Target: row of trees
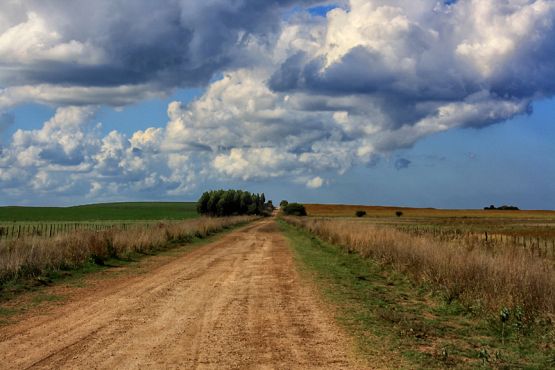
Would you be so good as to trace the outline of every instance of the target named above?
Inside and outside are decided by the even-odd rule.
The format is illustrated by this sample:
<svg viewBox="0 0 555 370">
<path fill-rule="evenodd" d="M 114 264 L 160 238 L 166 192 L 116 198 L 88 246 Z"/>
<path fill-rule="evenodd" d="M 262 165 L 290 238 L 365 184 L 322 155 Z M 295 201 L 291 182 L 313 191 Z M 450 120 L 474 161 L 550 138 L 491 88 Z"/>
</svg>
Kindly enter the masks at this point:
<svg viewBox="0 0 555 370">
<path fill-rule="evenodd" d="M 197 202 L 197 212 L 202 215 L 212 216 L 218 217 L 236 215 L 260 215 L 264 213 L 269 206 L 271 206 L 271 201 L 266 204 L 264 193 L 256 194 L 240 190 L 213 190 L 204 192 Z"/>
<path fill-rule="evenodd" d="M 494 205 L 490 205 L 489 207 L 484 207 L 484 210 L 519 210 L 519 208 L 515 206 L 503 205 L 499 207 L 495 207 Z"/>
</svg>

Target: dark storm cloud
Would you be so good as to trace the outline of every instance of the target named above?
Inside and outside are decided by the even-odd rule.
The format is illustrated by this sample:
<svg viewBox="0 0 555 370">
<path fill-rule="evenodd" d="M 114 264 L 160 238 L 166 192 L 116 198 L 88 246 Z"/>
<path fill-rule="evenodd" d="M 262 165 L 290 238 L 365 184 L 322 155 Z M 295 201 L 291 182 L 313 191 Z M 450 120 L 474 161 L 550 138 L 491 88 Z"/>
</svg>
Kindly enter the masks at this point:
<svg viewBox="0 0 555 370">
<path fill-rule="evenodd" d="M 555 45 L 552 41 L 555 19 L 553 4 L 545 1 L 533 1 L 521 4 L 502 2 L 497 7 L 475 2 L 446 2 L 443 8 L 431 1 L 416 5 L 406 1 L 389 2 L 376 0 L 368 3 L 351 1 L 351 11 L 335 13 L 327 30 L 327 43 L 324 48 L 328 52 L 319 52 L 316 56 L 302 52 L 291 56 L 281 63 L 268 81 L 268 85 L 273 91 L 286 94 L 298 93 L 332 97 L 360 97 L 379 106 L 379 111 L 386 117 L 387 127 L 398 128 L 404 125 L 415 125 L 427 116 L 435 116 L 438 108 L 452 103 L 461 105 L 459 111 L 462 116 L 473 118 L 469 120 L 460 119 L 457 125 L 473 127 L 481 127 L 505 120 L 517 114 L 530 113 L 532 100 L 555 95 Z M 521 107 L 517 112 L 507 108 L 507 114 L 482 112 L 481 118 L 471 114 L 469 107 L 464 115 L 462 105 L 473 106 L 477 111 L 479 104 L 498 101 L 498 106 L 508 103 Z M 498 20 L 487 24 L 486 31 L 478 19 L 488 18 Z M 356 114 L 359 107 L 355 105 L 346 111 Z M 429 7 L 429 12 L 420 12 L 424 3 Z M 312 103 L 311 109 L 327 108 Z"/>
<path fill-rule="evenodd" d="M 338 61 L 327 67 L 323 58 L 309 59 L 303 52 L 292 56 L 279 66 L 270 79 L 268 84 L 271 89 L 278 92 L 285 92 L 304 91 L 313 94 L 317 93 L 332 96 L 359 95 L 371 95 L 381 97 L 386 97 L 385 101 L 397 100 L 401 105 L 406 102 L 415 103 L 424 102 L 432 100 L 448 102 L 460 100 L 473 93 L 480 91 L 485 86 L 471 79 L 464 79 L 464 74 L 446 73 L 440 70 L 432 70 L 428 67 L 415 70 L 412 74 L 408 76 L 396 69 L 396 65 L 389 65 L 380 53 L 368 49 L 361 46 L 357 46 L 350 50 Z M 499 91 L 506 93 L 507 89 L 502 91 L 500 86 Z"/>
<path fill-rule="evenodd" d="M 19 54 L 13 53 L 11 58 L 0 58 L 0 83 L 5 86 L 50 84 L 64 86 L 111 87 L 140 84 L 163 91 L 176 87 L 205 86 L 215 73 L 241 59 L 242 47 L 251 35 L 262 38 L 277 31 L 283 8 L 294 3 L 312 3 L 313 1 L 278 0 L 270 1 L 246 0 L 222 0 L 210 1 L 178 0 L 151 1 L 143 0 L 127 1 L 101 0 L 95 1 L 25 0 L 7 5 L 1 10 L 5 17 L 0 17 L 0 37 L 5 36 L 5 44 L 13 50 L 22 51 L 26 46 L 17 44 L 18 32 L 33 35 L 44 49 L 39 50 L 33 45 Z"/>
<path fill-rule="evenodd" d="M 381 90 L 389 90 L 396 77 L 386 69 L 379 54 L 368 50 L 362 47 L 355 47 L 345 55 L 340 63 L 333 65 L 322 72 L 324 62 L 321 58 L 307 62 L 303 58 L 304 54 L 296 54 L 284 62 L 270 80 L 269 85 L 273 90 L 282 92 L 290 90 L 303 89 L 333 95 L 358 94 L 368 94 L 375 93 Z"/>
</svg>

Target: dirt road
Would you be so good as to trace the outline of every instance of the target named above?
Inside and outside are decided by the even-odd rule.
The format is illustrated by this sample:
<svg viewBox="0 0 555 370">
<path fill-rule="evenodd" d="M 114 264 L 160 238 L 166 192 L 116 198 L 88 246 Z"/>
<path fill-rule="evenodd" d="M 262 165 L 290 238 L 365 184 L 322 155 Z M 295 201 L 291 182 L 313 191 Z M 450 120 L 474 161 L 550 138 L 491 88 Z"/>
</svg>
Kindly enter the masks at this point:
<svg viewBox="0 0 555 370">
<path fill-rule="evenodd" d="M 297 275 L 291 253 L 273 220 L 265 219 L 228 234 L 215 242 L 201 247 L 143 275 L 123 279 L 110 286 L 53 309 L 48 314 L 32 317 L 11 326 L 0 328 L 0 368 L 20 369 L 29 368 L 103 369 L 244 368 L 269 369 L 338 368 L 362 368 L 349 351 L 351 346 L 311 290 Z"/>
</svg>

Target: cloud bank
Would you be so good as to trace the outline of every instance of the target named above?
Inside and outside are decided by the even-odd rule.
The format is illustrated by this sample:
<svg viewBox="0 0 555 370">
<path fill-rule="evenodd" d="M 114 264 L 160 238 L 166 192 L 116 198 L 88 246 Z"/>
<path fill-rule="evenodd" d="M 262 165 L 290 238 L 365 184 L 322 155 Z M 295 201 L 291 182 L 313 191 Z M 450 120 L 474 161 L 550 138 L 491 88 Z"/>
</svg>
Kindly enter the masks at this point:
<svg viewBox="0 0 555 370">
<path fill-rule="evenodd" d="M 372 165 L 379 156 L 410 146 L 425 136 L 455 128 L 483 127 L 531 112 L 531 103 L 555 94 L 554 1 L 545 0 L 473 0 L 444 3 L 433 0 L 350 0 L 322 15 L 308 9 L 312 2 L 290 1 L 167 1 L 162 3 L 109 1 L 67 3 L 53 0 L 12 2 L 0 16 L 0 55 L 10 55 L 0 61 L 0 110 L 7 111 L 17 104 L 30 101 L 58 106 L 55 116 L 39 130 L 17 131 L 0 155 L 0 184 L 14 195 L 27 189 L 43 193 L 130 194 L 185 194 L 194 191 L 197 182 L 209 179 L 263 180 L 278 178 L 317 189 L 327 183 L 326 173 L 342 174 L 355 165 Z M 122 106 L 182 87 L 207 86 L 203 95 L 191 103 L 172 102 L 168 107 L 168 122 L 127 136 L 115 131 L 103 137 L 94 121 L 94 110 L 103 105 Z M 410 162 L 398 162 L 396 168 L 407 168 Z"/>
<path fill-rule="evenodd" d="M 88 105 L 93 104 L 124 105 L 170 91 L 178 87 L 205 86 L 216 72 L 249 62 L 251 57 L 242 52 L 253 37 L 262 40 L 278 31 L 280 16 L 284 8 L 291 4 L 293 0 L 271 0 L 267 1 L 247 0 L 234 1 L 222 0 L 199 1 L 181 0 L 148 1 L 102 0 L 93 1 L 79 0 L 70 2 L 57 0 L 22 0 L 3 3 L 0 18 L 0 80 L 4 88 L 0 95 L 0 107 L 7 107 L 30 100 L 54 104 Z"/>
</svg>

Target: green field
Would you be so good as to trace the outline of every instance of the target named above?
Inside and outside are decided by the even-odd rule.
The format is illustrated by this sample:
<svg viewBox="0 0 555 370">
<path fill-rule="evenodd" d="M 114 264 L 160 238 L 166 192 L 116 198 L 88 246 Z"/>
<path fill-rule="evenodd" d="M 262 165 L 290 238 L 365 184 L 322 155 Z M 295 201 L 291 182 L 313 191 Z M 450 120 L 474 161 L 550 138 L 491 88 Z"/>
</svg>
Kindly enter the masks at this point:
<svg viewBox="0 0 555 370">
<path fill-rule="evenodd" d="M 14 206 L 0 207 L 0 222 L 73 222 L 96 221 L 127 221 L 150 220 L 173 220 L 188 219 L 198 217 L 195 207 L 196 207 L 196 202 L 129 202 L 125 203 L 109 203 L 85 205 L 68 207 L 18 207 Z"/>
</svg>

